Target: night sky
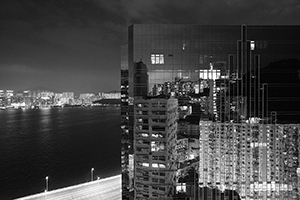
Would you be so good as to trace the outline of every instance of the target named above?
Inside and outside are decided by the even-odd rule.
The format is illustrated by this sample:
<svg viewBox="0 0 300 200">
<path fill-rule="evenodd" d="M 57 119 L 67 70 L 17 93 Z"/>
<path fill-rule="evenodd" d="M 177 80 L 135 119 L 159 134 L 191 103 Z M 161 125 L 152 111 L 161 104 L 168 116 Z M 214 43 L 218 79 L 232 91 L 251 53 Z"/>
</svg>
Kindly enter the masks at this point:
<svg viewBox="0 0 300 200">
<path fill-rule="evenodd" d="M 296 0 L 271 0 L 265 1 L 257 0 L 134 0 L 0 0 L 0 89 L 12 89 L 16 91 L 36 87 L 45 87 L 59 92 L 72 91 L 76 94 L 87 92 L 94 92 L 118 90 L 120 77 L 120 46 L 126 44 L 128 26 L 134 23 L 169 23 L 225 25 L 230 24 L 243 24 L 300 25 L 300 2 Z"/>
</svg>

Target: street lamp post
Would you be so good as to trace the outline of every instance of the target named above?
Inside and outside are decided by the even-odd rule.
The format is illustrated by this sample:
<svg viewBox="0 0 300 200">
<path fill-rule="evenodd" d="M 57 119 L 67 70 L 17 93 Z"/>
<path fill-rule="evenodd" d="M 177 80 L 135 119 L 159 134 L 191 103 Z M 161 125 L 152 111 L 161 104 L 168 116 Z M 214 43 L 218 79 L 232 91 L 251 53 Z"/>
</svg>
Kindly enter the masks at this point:
<svg viewBox="0 0 300 200">
<path fill-rule="evenodd" d="M 45 192 L 49 191 L 48 190 L 48 181 L 49 177 L 47 175 L 45 179 L 46 181 L 46 188 Z"/>
<path fill-rule="evenodd" d="M 94 168 L 91 168 L 91 181 L 93 181 L 93 174 Z"/>
</svg>

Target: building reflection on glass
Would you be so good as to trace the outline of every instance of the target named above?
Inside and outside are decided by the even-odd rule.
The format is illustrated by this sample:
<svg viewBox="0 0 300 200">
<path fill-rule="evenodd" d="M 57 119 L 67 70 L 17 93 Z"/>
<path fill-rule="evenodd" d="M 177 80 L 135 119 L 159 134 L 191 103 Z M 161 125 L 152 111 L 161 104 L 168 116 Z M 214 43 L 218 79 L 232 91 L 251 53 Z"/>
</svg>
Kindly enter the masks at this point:
<svg viewBox="0 0 300 200">
<path fill-rule="evenodd" d="M 121 152 L 122 174 L 122 199 L 178 199 L 182 198 L 199 199 L 300 199 L 299 157 L 300 147 L 300 123 L 299 119 L 300 81 L 299 77 L 300 63 L 300 26 L 219 26 L 197 25 L 145 25 L 130 25 L 128 44 L 122 48 L 121 77 L 121 111 L 122 147 Z"/>
</svg>

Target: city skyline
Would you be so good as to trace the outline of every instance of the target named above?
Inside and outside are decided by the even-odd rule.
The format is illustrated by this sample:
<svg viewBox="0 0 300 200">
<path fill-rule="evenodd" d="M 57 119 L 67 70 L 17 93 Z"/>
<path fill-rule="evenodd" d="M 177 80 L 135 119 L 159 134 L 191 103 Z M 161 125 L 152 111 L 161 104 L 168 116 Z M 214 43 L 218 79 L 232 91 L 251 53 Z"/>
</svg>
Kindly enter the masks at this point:
<svg viewBox="0 0 300 200">
<path fill-rule="evenodd" d="M 47 92 L 60 93 L 69 92 L 73 92 L 75 96 L 80 96 L 78 95 L 88 93 L 92 94 L 107 93 L 118 93 L 119 91 L 120 90 L 105 91 L 101 91 L 91 92 L 83 91 L 79 93 L 75 93 L 75 92 L 70 90 L 66 91 L 63 91 L 59 89 L 48 88 L 44 87 L 39 87 L 25 88 L 18 90 L 14 90 L 10 88 L 12 87 L 7 87 L 9 88 L 0 88 L 0 91 L 13 91 L 15 93 L 22 93 L 28 91 L 34 91 Z"/>
<path fill-rule="evenodd" d="M 49 108 L 53 107 L 76 106 L 92 106 L 112 103 L 114 104 L 119 103 L 116 101 L 112 102 L 108 101 L 104 102 L 101 102 L 102 99 L 107 100 L 115 100 L 120 99 L 120 92 L 107 92 L 109 93 L 101 92 L 97 93 L 99 94 L 89 93 L 81 93 L 77 95 L 73 92 L 65 92 L 59 93 L 51 91 L 43 90 L 28 90 L 20 92 L 16 92 L 12 90 L 0 90 L 0 109 L 4 110 L 7 109 L 30 109 Z"/>
<path fill-rule="evenodd" d="M 17 1 L 9 1 L 1 2 L 0 23 L 2 28 L 0 32 L 1 54 L 0 69 L 0 87 L 17 91 L 36 86 L 51 88 L 59 88 L 63 91 L 74 91 L 75 93 L 105 91 L 111 91 L 119 88 L 119 80 L 120 46 L 126 43 L 127 33 L 127 27 L 134 23 L 214 24 L 260 24 L 295 25 L 300 23 L 299 5 L 297 1 L 284 2 L 280 1 L 270 1 L 266 2 L 256 1 L 222 1 L 214 2 L 205 0 L 200 2 L 194 1 L 187 1 L 183 4 L 178 1 L 121 1 L 115 0 L 107 2 L 102 0 L 80 1 L 49 1 L 43 2 L 30 0 L 25 2 Z"/>
</svg>

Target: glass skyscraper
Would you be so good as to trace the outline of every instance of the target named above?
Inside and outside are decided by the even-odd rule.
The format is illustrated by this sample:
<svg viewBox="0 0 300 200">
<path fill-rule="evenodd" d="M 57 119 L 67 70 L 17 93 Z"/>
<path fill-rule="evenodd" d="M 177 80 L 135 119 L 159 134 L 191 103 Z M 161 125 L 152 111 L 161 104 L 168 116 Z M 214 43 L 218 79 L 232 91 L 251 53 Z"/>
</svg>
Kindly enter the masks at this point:
<svg viewBox="0 0 300 200">
<path fill-rule="evenodd" d="M 263 199 L 298 198 L 299 186 L 299 178 L 293 180 L 291 185 L 279 181 L 272 175 L 280 172 L 280 176 L 286 176 L 281 171 L 287 169 L 279 166 L 289 166 L 290 174 L 295 175 L 299 167 L 299 139 L 300 93 L 300 26 L 231 26 L 227 25 L 215 26 L 207 25 L 135 24 L 128 28 L 128 44 L 122 48 L 121 78 L 122 146 L 121 152 L 122 172 L 122 199 L 136 199 L 179 198 L 179 194 L 196 199 L 213 197 L 219 195 L 210 195 L 200 190 L 201 187 L 212 187 L 223 191 L 227 189 L 237 191 L 242 199 L 259 198 Z M 151 145 L 160 140 L 154 137 L 159 133 L 152 132 L 152 122 L 157 122 L 157 118 L 152 118 L 151 112 L 156 112 L 155 108 L 141 118 L 137 118 L 137 102 L 143 102 L 147 105 L 162 98 L 177 99 L 177 128 L 175 136 L 176 140 L 163 140 L 173 143 L 165 146 L 165 151 L 172 151 L 174 155 L 160 162 L 166 167 L 161 169 L 152 166 L 147 162 L 140 162 L 139 157 L 150 158 L 142 153 L 138 153 L 136 144 L 145 144 L 148 148 L 147 154 L 152 154 Z M 284 144 L 277 147 L 276 139 L 286 137 L 290 134 L 294 136 L 293 156 L 289 161 L 283 158 L 286 152 Z M 157 182 L 157 173 L 168 174 L 174 178 L 173 182 L 168 181 L 168 188 L 175 188 L 168 191 Z M 220 159 L 222 155 L 231 161 L 226 162 L 212 161 L 212 157 Z M 189 184 L 188 178 L 190 169 L 194 169 L 192 181 L 197 184 Z M 205 154 L 203 148 L 208 147 L 211 142 L 215 144 L 210 148 L 215 150 Z M 188 149 L 189 154 L 184 157 L 180 156 L 180 149 Z M 238 183 L 241 173 L 246 173 L 243 183 Z M 231 149 L 229 142 L 238 142 L 237 148 Z M 140 126 L 149 126 L 148 130 L 138 130 Z M 222 167 L 227 167 L 227 171 L 215 170 Z M 277 161 L 280 163 L 285 162 L 290 164 L 275 165 Z M 277 186 L 290 189 L 276 190 Z M 267 132 L 273 126 L 279 128 Z M 141 180 L 138 186 L 135 184 L 137 179 Z M 293 133 L 282 133 L 291 129 Z M 232 135 L 237 136 L 238 140 L 234 140 Z M 166 196 L 161 195 L 164 188 Z M 170 112 L 166 117 L 175 115 Z M 161 134 L 168 134 L 167 129 Z M 278 196 L 288 191 L 291 193 Z M 234 151 L 242 151 L 235 155 Z M 173 170 L 176 164 L 178 170 Z M 179 189 L 183 184 L 185 189 Z M 136 121 L 148 118 L 149 120 Z M 249 178 L 257 175 L 258 178 Z M 145 138 L 139 136 L 144 134 Z"/>
</svg>

